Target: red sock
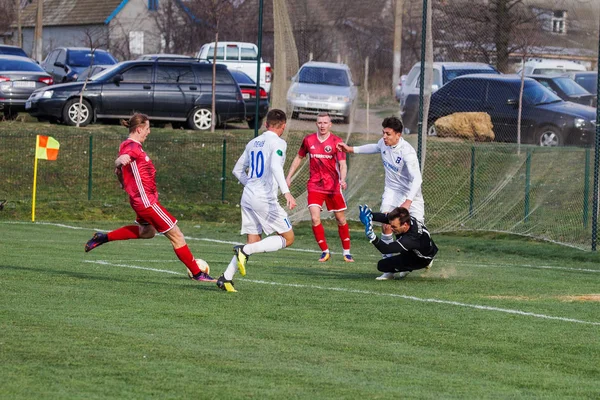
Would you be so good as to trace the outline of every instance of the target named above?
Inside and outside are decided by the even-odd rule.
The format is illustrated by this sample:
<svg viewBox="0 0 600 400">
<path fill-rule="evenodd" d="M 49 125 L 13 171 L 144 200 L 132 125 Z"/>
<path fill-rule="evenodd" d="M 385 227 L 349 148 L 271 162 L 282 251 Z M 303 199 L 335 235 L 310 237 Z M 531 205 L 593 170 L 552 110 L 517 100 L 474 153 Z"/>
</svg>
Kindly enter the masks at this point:
<svg viewBox="0 0 600 400">
<path fill-rule="evenodd" d="M 175 253 L 179 259 L 179 260 L 183 262 L 186 266 L 192 273 L 192 274 L 196 275 L 200 272 L 200 268 L 198 267 L 192 254 L 187 245 L 183 245 L 185 246 L 175 249 L 174 248 Z"/>
<path fill-rule="evenodd" d="M 139 232 L 139 225 L 130 225 L 128 226 L 124 226 L 113 231 L 107 233 L 108 241 L 128 240 L 133 239 L 140 239 Z"/>
<path fill-rule="evenodd" d="M 347 223 L 345 225 L 339 226 L 338 227 L 339 236 L 341 240 L 342 246 L 344 250 L 350 250 L 350 238 L 349 227 Z"/>
<path fill-rule="evenodd" d="M 320 225 L 314 226 L 312 228 L 313 232 L 316 240 L 321 250 L 321 251 L 325 251 L 329 248 L 328 247 L 325 237 L 325 233 L 322 224 L 318 224 Z"/>
</svg>

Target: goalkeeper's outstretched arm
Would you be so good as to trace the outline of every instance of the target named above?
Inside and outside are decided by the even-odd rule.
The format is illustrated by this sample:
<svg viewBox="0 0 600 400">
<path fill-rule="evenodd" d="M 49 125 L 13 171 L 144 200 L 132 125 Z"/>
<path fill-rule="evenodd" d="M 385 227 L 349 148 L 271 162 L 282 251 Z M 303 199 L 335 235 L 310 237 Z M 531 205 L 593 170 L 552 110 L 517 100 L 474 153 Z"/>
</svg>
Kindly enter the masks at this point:
<svg viewBox="0 0 600 400">
<path fill-rule="evenodd" d="M 386 213 L 382 213 L 378 212 L 376 213 L 372 213 L 373 219 L 373 221 L 378 222 L 384 224 L 389 224 L 389 220 Z"/>
</svg>

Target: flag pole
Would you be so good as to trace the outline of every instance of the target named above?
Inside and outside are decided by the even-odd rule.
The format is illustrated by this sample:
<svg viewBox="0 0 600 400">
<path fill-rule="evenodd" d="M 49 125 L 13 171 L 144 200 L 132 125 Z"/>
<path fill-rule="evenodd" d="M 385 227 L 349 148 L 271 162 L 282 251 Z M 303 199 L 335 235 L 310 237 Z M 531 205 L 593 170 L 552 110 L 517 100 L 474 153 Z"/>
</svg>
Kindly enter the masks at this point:
<svg viewBox="0 0 600 400">
<path fill-rule="evenodd" d="M 34 168 L 33 186 L 32 205 L 32 222 L 35 222 L 35 214 L 36 194 L 37 172 L 38 158 L 37 150 L 39 147 L 39 135 L 36 135 L 36 140 Z"/>
</svg>

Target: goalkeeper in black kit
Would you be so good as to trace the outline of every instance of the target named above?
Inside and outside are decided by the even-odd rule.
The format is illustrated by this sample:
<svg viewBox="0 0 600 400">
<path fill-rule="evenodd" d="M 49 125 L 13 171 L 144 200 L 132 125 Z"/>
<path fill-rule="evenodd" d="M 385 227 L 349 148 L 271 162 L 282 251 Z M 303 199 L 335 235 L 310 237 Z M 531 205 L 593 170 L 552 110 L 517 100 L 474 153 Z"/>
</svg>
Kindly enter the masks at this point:
<svg viewBox="0 0 600 400">
<path fill-rule="evenodd" d="M 375 213 L 366 205 L 359 206 L 361 222 L 365 225 L 365 233 L 370 242 L 383 254 L 393 254 L 395 255 L 379 260 L 377 268 L 384 274 L 376 280 L 392 280 L 396 278 L 403 278 L 412 271 L 425 268 L 430 268 L 433 260 L 438 250 L 424 224 L 409 215 L 409 211 L 403 207 L 398 207 L 387 213 Z M 389 243 L 382 242 L 376 235 L 373 230 L 373 221 L 391 225 L 393 231 L 396 236 L 396 241 Z"/>
</svg>

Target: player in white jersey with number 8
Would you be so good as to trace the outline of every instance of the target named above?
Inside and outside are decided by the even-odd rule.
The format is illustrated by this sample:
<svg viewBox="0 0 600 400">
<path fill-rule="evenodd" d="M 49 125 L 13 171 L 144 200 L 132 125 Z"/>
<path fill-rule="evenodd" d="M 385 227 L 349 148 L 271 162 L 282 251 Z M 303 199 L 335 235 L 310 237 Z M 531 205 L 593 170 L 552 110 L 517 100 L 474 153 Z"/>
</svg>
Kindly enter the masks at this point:
<svg viewBox="0 0 600 400">
<path fill-rule="evenodd" d="M 242 276 L 246 276 L 246 263 L 249 255 L 261 252 L 273 252 L 289 246 L 294 242 L 294 233 L 286 211 L 279 205 L 278 198 L 279 189 L 286 199 L 288 209 L 293 209 L 296 205 L 296 200 L 291 194 L 285 179 L 283 168 L 286 155 L 287 143 L 280 137 L 285 130 L 287 120 L 285 112 L 274 108 L 266 115 L 266 125 L 267 131 L 252 140 L 247 144 L 244 152 L 235 165 L 233 173 L 244 187 L 240 204 L 242 215 L 242 225 L 241 234 L 247 234 L 247 244 L 233 247 L 235 254 L 223 275 L 216 281 L 218 287 L 229 292 L 235 292 L 232 279 L 237 269 Z M 274 232 L 278 234 L 262 239 L 262 233 L 269 235 Z"/>
<path fill-rule="evenodd" d="M 424 224 L 424 201 L 421 190 L 422 176 L 416 152 L 412 146 L 402 138 L 403 124 L 397 117 L 388 117 L 382 121 L 382 138 L 375 144 L 351 147 L 344 143 L 338 143 L 338 149 L 347 153 L 364 154 L 371 154 L 380 153 L 385 173 L 385 186 L 380 209 L 381 213 L 387 213 L 398 207 L 405 207 L 415 219 Z M 393 243 L 393 232 L 390 225 L 383 224 L 381 240 L 385 243 Z M 376 279 L 383 280 L 394 279 L 394 273 L 385 273 Z M 409 272 L 400 272 L 399 278 L 406 276 Z"/>
</svg>

